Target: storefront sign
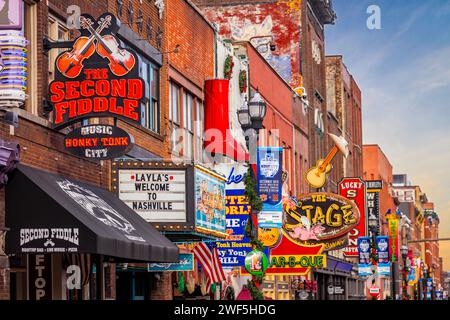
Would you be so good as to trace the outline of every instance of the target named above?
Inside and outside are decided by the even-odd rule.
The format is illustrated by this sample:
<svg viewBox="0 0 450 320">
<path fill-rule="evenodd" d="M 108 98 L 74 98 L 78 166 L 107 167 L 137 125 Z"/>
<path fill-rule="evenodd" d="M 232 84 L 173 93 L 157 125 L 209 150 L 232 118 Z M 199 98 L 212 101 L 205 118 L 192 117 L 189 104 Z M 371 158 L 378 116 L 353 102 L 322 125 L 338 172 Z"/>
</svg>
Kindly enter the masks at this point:
<svg viewBox="0 0 450 320">
<path fill-rule="evenodd" d="M 409 269 L 408 278 L 407 276 L 408 285 L 415 285 L 413 284 L 417 283 L 416 274 L 417 276 L 416 267 L 410 267 Z"/>
<path fill-rule="evenodd" d="M 259 147 L 257 160 L 258 192 L 262 202 L 263 206 L 261 211 L 258 215 L 258 227 L 263 228 L 282 228 L 282 167 L 282 156 L 283 149 L 278 147 Z"/>
<path fill-rule="evenodd" d="M 245 233 L 244 229 L 247 224 L 249 216 L 249 205 L 244 196 L 244 190 L 230 190 L 226 189 L 226 232 L 227 236 L 225 241 L 217 242 L 218 253 L 223 267 L 233 267 L 244 266 L 244 261 L 246 256 L 252 249 L 249 239 L 245 237 Z"/>
<path fill-rule="evenodd" d="M 195 192 L 196 214 L 196 227 L 208 230 L 214 232 L 218 232 L 225 233 L 226 227 L 225 187 L 225 178 L 208 170 L 206 170 L 196 165 L 195 170 Z"/>
<path fill-rule="evenodd" d="M 416 199 L 415 198 L 415 187 L 393 187 L 394 196 L 398 198 L 399 202 L 406 202 L 415 203 Z"/>
<path fill-rule="evenodd" d="M 281 229 L 277 228 L 258 228 L 258 239 L 262 242 L 264 246 L 270 248 L 274 247 L 280 242 L 282 237 L 282 233 Z"/>
<path fill-rule="evenodd" d="M 376 247 L 377 251 L 378 263 L 388 263 L 389 261 L 389 238 L 386 236 L 377 236 L 376 239 Z"/>
<path fill-rule="evenodd" d="M 78 250 L 80 239 L 79 229 L 77 228 L 20 228 L 20 250 L 24 253 L 54 253 L 77 252 Z"/>
<path fill-rule="evenodd" d="M 316 255 L 271 255 L 270 260 L 270 268 L 297 268 L 299 267 L 304 268 L 326 268 L 326 255 L 322 254 L 318 254 Z"/>
<path fill-rule="evenodd" d="M 360 276 L 370 276 L 372 275 L 371 266 L 371 259 L 370 255 L 371 249 L 370 238 L 368 237 L 362 237 L 358 238 L 358 255 L 359 261 L 358 272 Z"/>
<path fill-rule="evenodd" d="M 383 181 L 381 180 L 367 180 L 369 181 L 365 181 L 366 187 L 367 192 L 379 192 L 382 190 L 383 186 Z"/>
<path fill-rule="evenodd" d="M 369 288 L 369 294 L 374 298 L 378 297 L 380 293 L 380 288 L 376 285 L 374 284 L 373 286 Z"/>
<path fill-rule="evenodd" d="M 182 169 L 176 170 L 164 170 L 156 169 L 152 170 L 144 169 L 121 169 L 118 174 L 118 184 L 119 188 L 118 192 L 119 198 L 143 218 L 149 222 L 186 222 L 186 170 Z"/>
<path fill-rule="evenodd" d="M 267 257 L 264 253 L 264 252 L 256 250 L 252 250 L 254 251 L 249 252 L 246 257 L 245 260 L 245 267 L 246 271 L 252 275 L 262 275 L 266 270 L 268 266 L 268 261 Z"/>
<path fill-rule="evenodd" d="M 389 237 L 387 236 L 377 236 L 376 239 L 376 245 L 378 261 L 378 272 L 380 275 L 384 275 L 389 276 L 390 274 L 390 269 L 389 248 Z"/>
<path fill-rule="evenodd" d="M 341 294 L 339 295 L 345 294 L 345 288 L 341 286 L 334 286 L 334 294 Z"/>
<path fill-rule="evenodd" d="M 28 300 L 52 300 L 52 269 L 51 256 L 42 254 L 29 254 L 28 257 Z"/>
<path fill-rule="evenodd" d="M 367 191 L 367 204 L 368 218 L 369 236 L 376 236 L 380 234 L 380 215 L 379 196 L 379 192 L 377 192 Z M 372 233 L 373 230 L 376 233 L 373 235 Z"/>
<path fill-rule="evenodd" d="M 348 234 L 358 223 L 360 218 L 360 213 L 355 203 L 339 195 L 328 193 L 313 193 L 304 195 L 298 199 L 297 203 L 292 201 L 286 202 L 284 207 L 285 215 L 283 229 L 290 240 L 301 245 L 306 245 L 325 244 L 325 250 L 339 249 L 346 246 Z"/>
<path fill-rule="evenodd" d="M 364 181 L 358 178 L 344 178 L 339 184 L 339 189 L 340 195 L 350 200 L 353 200 L 358 208 L 360 213 L 360 219 L 358 224 L 350 231 L 349 236 L 349 240 L 348 246 L 344 250 L 344 255 L 349 256 L 358 256 L 358 238 L 363 237 L 367 235 L 366 212 L 366 194 L 365 185 Z"/>
<path fill-rule="evenodd" d="M 152 263 L 148 264 L 148 271 L 150 272 L 154 272 L 177 271 L 193 271 L 194 269 L 194 259 L 193 254 L 183 254 L 179 253 L 180 259 L 179 257 L 180 261 L 179 263 Z"/>
<path fill-rule="evenodd" d="M 6 1 L 2 1 L 2 6 L 0 9 L 0 29 L 5 30 L 17 29 L 20 30 L 22 29 L 24 11 L 23 6 L 24 1 L 20 0 L 8 0 Z"/>
<path fill-rule="evenodd" d="M 248 221 L 249 216 L 250 206 L 244 195 L 245 187 L 243 181 L 248 168 L 241 164 L 219 164 L 215 169 L 227 176 L 225 189 L 226 197 L 226 233 L 227 235 L 225 240 L 216 242 L 218 253 L 222 266 L 226 268 L 240 267 L 245 265 L 245 257 L 252 249 L 249 239 L 245 237 L 245 227 Z"/>
<path fill-rule="evenodd" d="M 131 148 L 133 143 L 133 139 L 129 134 L 119 127 L 108 125 L 89 125 L 75 129 L 66 135 L 64 142 L 66 150 L 75 155 L 80 157 L 98 160 L 112 159 L 126 154 Z"/>
<path fill-rule="evenodd" d="M 426 296 L 426 300 L 431 300 L 432 296 L 433 288 L 433 279 L 431 278 L 426 278 L 425 281 Z"/>
<path fill-rule="evenodd" d="M 85 118 L 94 117 L 115 117 L 139 124 L 141 119 L 141 105 L 145 96 L 145 87 L 144 82 L 139 76 L 139 67 L 137 55 L 129 49 L 121 48 L 118 40 L 114 35 L 120 27 L 115 16 L 109 13 L 104 13 L 97 21 L 88 14 L 80 15 L 80 37 L 75 40 L 72 49 L 60 53 L 56 59 L 55 66 L 55 79 L 49 86 L 50 95 L 49 99 L 53 106 L 53 124 L 56 129 L 60 129 Z"/>
</svg>

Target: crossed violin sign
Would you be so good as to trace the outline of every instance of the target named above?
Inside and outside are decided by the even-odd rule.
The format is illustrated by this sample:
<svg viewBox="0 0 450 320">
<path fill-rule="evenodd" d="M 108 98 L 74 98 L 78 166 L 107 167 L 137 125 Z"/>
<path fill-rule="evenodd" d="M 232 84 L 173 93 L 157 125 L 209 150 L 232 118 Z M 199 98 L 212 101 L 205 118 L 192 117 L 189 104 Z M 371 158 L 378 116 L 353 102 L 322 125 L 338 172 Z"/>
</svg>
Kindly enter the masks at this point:
<svg viewBox="0 0 450 320">
<path fill-rule="evenodd" d="M 81 36 L 74 42 L 72 50 L 64 52 L 57 58 L 56 65 L 59 71 L 65 76 L 69 78 L 75 78 L 80 74 L 84 67 L 84 61 L 90 57 L 96 52 L 100 56 L 109 60 L 109 67 L 112 73 L 118 76 L 123 76 L 133 69 L 135 62 L 135 56 L 127 50 L 120 48 L 119 44 L 114 36 L 109 34 L 104 36 L 100 35 L 103 30 L 111 25 L 112 16 L 110 15 L 100 19 L 96 30 L 92 27 L 94 23 L 88 18 L 80 15 L 80 26 L 91 34 L 89 37 Z"/>
</svg>

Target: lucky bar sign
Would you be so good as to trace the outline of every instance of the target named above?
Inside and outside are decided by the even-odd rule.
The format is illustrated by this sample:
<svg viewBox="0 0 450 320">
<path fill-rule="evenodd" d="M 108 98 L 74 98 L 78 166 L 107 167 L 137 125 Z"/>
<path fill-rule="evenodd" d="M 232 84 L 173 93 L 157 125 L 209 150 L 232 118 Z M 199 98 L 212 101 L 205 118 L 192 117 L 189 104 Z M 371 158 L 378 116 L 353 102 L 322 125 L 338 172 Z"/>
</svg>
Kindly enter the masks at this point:
<svg viewBox="0 0 450 320">
<path fill-rule="evenodd" d="M 360 213 L 360 217 L 359 221 L 349 233 L 349 241 L 348 245 L 344 250 L 344 255 L 349 256 L 358 257 L 358 237 L 363 237 L 367 235 L 366 214 L 366 192 L 365 185 L 364 181 L 359 178 L 344 178 L 339 184 L 339 191 L 340 195 L 354 202 L 358 208 Z"/>
<path fill-rule="evenodd" d="M 93 117 L 115 117 L 139 124 L 141 115 L 140 109 L 145 95 L 145 87 L 144 82 L 139 76 L 139 68 L 137 55 L 129 49 L 121 48 L 115 34 L 119 28 L 119 22 L 113 14 L 105 13 L 96 20 L 86 13 L 80 16 L 80 36 L 74 42 L 72 48 L 59 54 L 55 63 L 55 80 L 49 84 L 50 101 L 53 106 L 53 124 L 56 129 L 60 129 L 86 118 Z"/>
</svg>

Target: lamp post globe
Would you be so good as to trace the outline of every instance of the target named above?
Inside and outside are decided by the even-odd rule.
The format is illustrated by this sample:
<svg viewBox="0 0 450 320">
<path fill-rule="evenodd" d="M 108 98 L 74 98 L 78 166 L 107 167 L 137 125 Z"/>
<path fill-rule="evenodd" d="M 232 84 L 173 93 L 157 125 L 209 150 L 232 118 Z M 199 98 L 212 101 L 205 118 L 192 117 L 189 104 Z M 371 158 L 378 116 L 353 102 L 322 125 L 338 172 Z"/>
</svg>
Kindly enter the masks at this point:
<svg viewBox="0 0 450 320">
<path fill-rule="evenodd" d="M 257 131 L 261 129 L 262 127 L 263 120 L 266 114 L 266 103 L 265 101 L 260 94 L 258 90 L 257 90 L 251 99 L 248 104 L 249 115 L 251 120 L 252 125 L 251 125 L 253 129 L 257 130 Z"/>
<path fill-rule="evenodd" d="M 252 123 L 251 121 L 248 104 L 246 98 L 243 103 L 239 109 L 237 111 L 238 120 L 244 132 L 249 128 L 250 128 Z"/>
<path fill-rule="evenodd" d="M 403 260 L 406 260 L 408 253 L 408 247 L 404 245 L 405 246 L 400 247 L 402 248 L 400 249 Z"/>
</svg>

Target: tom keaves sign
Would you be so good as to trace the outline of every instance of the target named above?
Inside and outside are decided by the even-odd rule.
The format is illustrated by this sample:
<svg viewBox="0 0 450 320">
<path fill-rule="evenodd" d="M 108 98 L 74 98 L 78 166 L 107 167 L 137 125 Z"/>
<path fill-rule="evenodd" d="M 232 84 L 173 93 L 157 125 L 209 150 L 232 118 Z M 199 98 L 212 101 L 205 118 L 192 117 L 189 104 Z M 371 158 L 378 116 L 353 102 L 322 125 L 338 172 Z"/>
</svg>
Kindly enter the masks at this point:
<svg viewBox="0 0 450 320">
<path fill-rule="evenodd" d="M 119 181 L 119 198 L 148 222 L 186 222 L 186 197 L 185 193 L 186 185 L 186 170 L 159 170 L 125 169 L 120 171 L 118 177 Z"/>
</svg>

